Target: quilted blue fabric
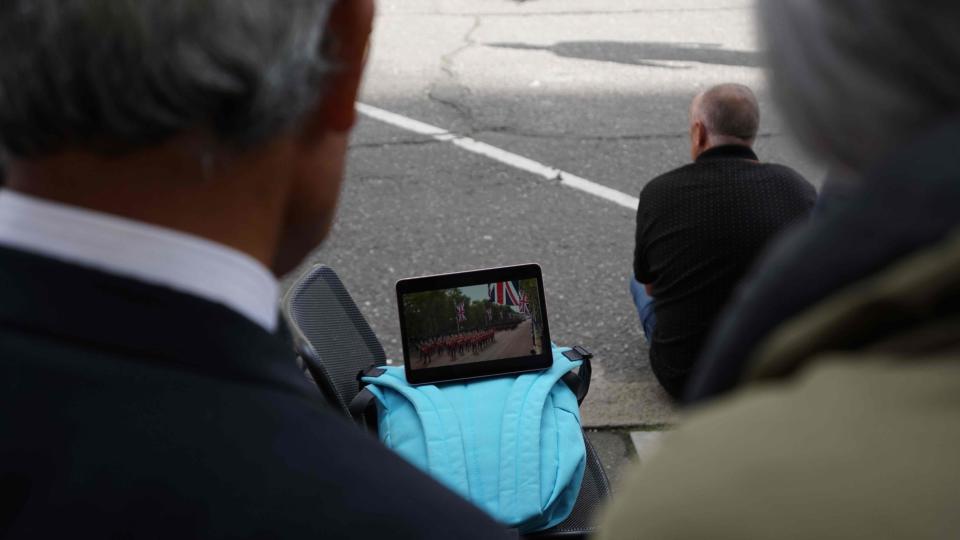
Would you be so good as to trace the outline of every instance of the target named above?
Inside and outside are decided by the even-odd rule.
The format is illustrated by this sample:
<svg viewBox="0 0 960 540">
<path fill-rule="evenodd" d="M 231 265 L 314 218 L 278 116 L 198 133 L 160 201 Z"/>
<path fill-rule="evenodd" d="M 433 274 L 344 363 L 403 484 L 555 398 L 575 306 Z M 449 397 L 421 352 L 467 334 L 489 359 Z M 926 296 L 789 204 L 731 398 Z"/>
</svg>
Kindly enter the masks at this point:
<svg viewBox="0 0 960 540">
<path fill-rule="evenodd" d="M 554 527 L 569 516 L 579 492 L 586 462 L 586 454 L 576 396 L 560 378 L 580 365 L 561 354 L 568 349 L 553 348 L 553 367 L 546 371 L 438 385 L 409 386 L 402 368 L 387 366 L 381 376 L 362 378 L 377 399 L 380 437 L 383 443 L 422 470 L 489 513 L 500 522 L 526 533 Z"/>
</svg>

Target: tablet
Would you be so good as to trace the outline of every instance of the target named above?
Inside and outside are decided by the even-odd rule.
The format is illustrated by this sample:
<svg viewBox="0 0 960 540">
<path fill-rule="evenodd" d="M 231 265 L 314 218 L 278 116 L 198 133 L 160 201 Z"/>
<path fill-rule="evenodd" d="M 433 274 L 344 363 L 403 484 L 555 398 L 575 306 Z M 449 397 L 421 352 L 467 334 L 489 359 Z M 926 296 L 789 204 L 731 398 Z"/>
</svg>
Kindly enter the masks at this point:
<svg viewBox="0 0 960 540">
<path fill-rule="evenodd" d="M 533 264 L 406 279 L 396 283 L 406 379 L 411 384 L 424 384 L 547 369 L 552 365 L 552 356 L 540 266 Z"/>
</svg>

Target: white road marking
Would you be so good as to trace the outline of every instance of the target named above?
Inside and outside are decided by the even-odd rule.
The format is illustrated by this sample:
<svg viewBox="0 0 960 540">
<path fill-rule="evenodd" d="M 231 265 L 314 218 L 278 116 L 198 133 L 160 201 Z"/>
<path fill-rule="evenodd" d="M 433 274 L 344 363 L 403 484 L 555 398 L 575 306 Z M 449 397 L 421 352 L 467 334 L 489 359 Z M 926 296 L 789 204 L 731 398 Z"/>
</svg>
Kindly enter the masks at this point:
<svg viewBox="0 0 960 540">
<path fill-rule="evenodd" d="M 428 124 L 382 109 L 361 103 L 356 104 L 358 112 L 376 120 L 422 135 L 431 137 L 438 141 L 449 142 L 465 150 L 481 155 L 510 166 L 550 180 L 559 180 L 562 185 L 582 191 L 629 209 L 636 211 L 639 203 L 638 198 L 565 171 L 557 169 L 525 157 L 468 137 L 460 136 L 442 128 Z"/>
</svg>

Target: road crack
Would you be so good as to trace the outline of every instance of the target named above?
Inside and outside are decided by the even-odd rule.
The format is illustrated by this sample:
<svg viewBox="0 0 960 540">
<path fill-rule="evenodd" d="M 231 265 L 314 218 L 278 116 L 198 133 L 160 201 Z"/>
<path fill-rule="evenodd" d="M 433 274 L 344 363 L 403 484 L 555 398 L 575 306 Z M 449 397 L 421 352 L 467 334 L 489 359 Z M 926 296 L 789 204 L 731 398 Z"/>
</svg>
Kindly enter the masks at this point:
<svg viewBox="0 0 960 540">
<path fill-rule="evenodd" d="M 524 130 L 504 126 L 483 129 L 477 133 L 487 133 L 502 134 L 526 138 L 566 140 L 595 141 L 644 140 L 661 140 L 681 138 L 688 136 L 687 132 L 675 133 L 655 133 L 633 134 L 588 135 L 566 132 L 547 132 Z"/>
<path fill-rule="evenodd" d="M 667 133 L 612 134 L 608 135 L 587 135 L 568 132 L 546 132 L 526 130 L 522 130 L 507 126 L 499 126 L 480 129 L 473 134 L 481 134 L 485 133 L 500 134 L 525 138 L 563 140 L 590 141 L 608 142 L 613 141 L 644 141 L 680 139 L 690 136 L 687 132 Z M 756 136 L 763 139 L 781 136 L 781 133 L 761 133 Z"/>
<path fill-rule="evenodd" d="M 574 16 L 642 14 L 669 13 L 688 13 L 745 11 L 753 9 L 751 5 L 733 5 L 729 6 L 702 7 L 698 8 L 644 8 L 613 10 L 569 10 L 547 11 L 526 11 L 446 12 L 438 10 L 434 11 L 414 11 L 382 14 L 381 17 L 433 16 L 440 17 L 493 17 L 516 18 L 562 16 Z"/>
<path fill-rule="evenodd" d="M 444 74 L 444 81 L 434 81 L 428 92 L 428 98 L 432 101 L 453 109 L 460 116 L 469 127 L 468 131 L 472 132 L 474 123 L 474 112 L 467 102 L 472 94 L 472 90 L 462 82 L 456 68 L 456 61 L 457 57 L 479 44 L 474 36 L 482 24 L 482 17 L 474 16 L 472 24 L 462 37 L 461 42 L 456 48 L 441 56 L 441 69 Z"/>
<path fill-rule="evenodd" d="M 435 144 L 442 142 L 435 139 L 411 139 L 409 140 L 402 140 L 383 142 L 353 143 L 349 145 L 349 149 L 380 149 L 397 146 L 397 147 L 408 146 L 421 146 Z"/>
</svg>

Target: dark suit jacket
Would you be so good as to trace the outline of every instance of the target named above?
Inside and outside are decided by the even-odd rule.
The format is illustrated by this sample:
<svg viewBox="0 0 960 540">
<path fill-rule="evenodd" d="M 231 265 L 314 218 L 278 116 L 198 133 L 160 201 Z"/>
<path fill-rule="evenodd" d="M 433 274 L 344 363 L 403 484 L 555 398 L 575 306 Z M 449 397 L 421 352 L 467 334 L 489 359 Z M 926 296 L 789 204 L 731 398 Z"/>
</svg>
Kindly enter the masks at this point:
<svg viewBox="0 0 960 540">
<path fill-rule="evenodd" d="M 478 510 L 406 464 L 360 430 L 328 412 L 295 365 L 290 345 L 225 307 L 166 289 L 7 249 L 0 249 L 0 538 L 345 538 L 500 538 L 508 534 Z"/>
</svg>

